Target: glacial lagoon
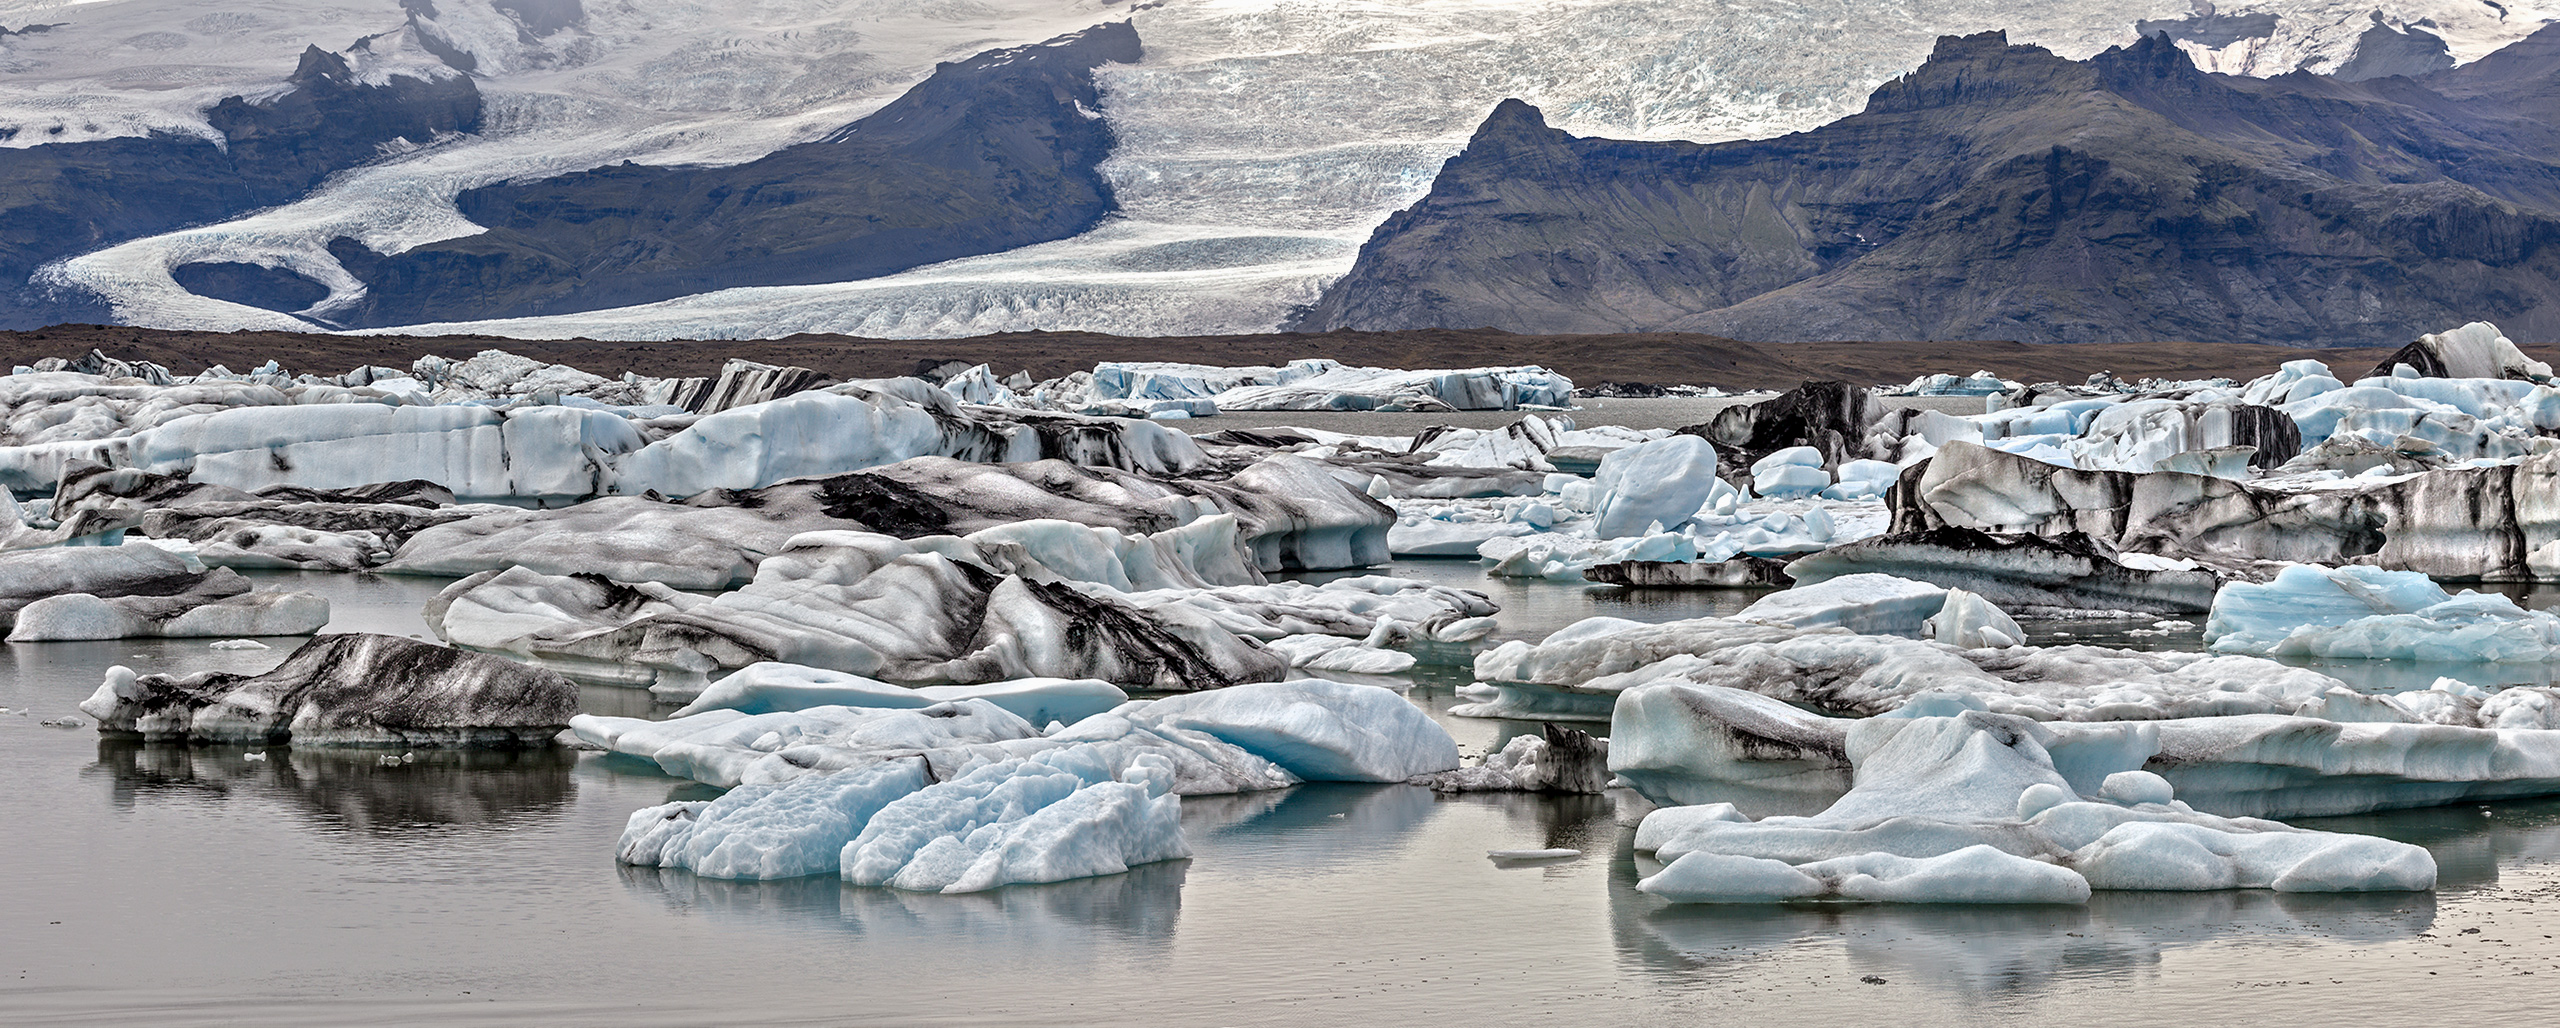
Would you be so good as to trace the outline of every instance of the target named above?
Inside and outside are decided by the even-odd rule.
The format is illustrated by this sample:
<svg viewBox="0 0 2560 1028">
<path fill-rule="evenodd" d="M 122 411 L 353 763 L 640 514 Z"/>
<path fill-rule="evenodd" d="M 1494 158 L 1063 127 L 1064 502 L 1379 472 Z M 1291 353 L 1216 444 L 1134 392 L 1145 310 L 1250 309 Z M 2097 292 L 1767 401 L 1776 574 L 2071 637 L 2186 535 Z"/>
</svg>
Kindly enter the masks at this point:
<svg viewBox="0 0 2560 1028">
<path fill-rule="evenodd" d="M 143 744 L 55 726 L 115 663 L 143 670 L 262 669 L 289 651 L 210 651 L 204 639 L 7 644 L 0 662 L 0 776 L 18 785 L 16 827 L 0 835 L 0 1008 L 9 1024 L 694 1024 L 723 1022 L 952 1024 L 1689 1023 L 1733 1018 L 1754 1024 L 2210 1023 L 2245 1014 L 2271 1024 L 2327 1022 L 2343 1009 L 2376 1023 L 2446 1022 L 2536 1014 L 2560 961 L 2546 910 L 2560 899 L 2560 800 L 2467 805 L 2298 823 L 2422 844 L 2442 870 L 2434 894 L 2098 894 L 2084 907 L 1670 905 L 1633 888 L 1658 866 L 1631 850 L 1644 802 L 1632 795 L 1436 794 L 1416 786 L 1327 784 L 1185 801 L 1182 824 L 1196 855 L 1114 876 L 953 896 L 850 887 L 831 877 L 739 883 L 614 864 L 613 843 L 633 809 L 713 792 L 628 758 L 595 753 L 266 749 Z M 1504 605 L 1502 638 L 1532 638 L 1595 613 L 1652 622 L 1734 612 L 1751 596 L 1491 580 L 1465 561 L 1401 561 L 1391 571 L 1489 590 Z M 251 577 L 329 596 L 333 630 L 426 636 L 417 611 L 443 579 L 266 571 Z M 1474 755 L 1536 725 L 1447 716 L 1463 676 L 1424 667 L 1408 695 Z M 647 716 L 646 691 L 590 686 L 580 700 L 589 712 Z M 1488 849 L 1579 848 L 1581 859 L 1498 865 Z M 2111 645 L 2194 646 L 2192 638 L 2124 635 Z M 2031 632 L 2092 631 L 2082 623 L 2030 625 Z"/>
</svg>

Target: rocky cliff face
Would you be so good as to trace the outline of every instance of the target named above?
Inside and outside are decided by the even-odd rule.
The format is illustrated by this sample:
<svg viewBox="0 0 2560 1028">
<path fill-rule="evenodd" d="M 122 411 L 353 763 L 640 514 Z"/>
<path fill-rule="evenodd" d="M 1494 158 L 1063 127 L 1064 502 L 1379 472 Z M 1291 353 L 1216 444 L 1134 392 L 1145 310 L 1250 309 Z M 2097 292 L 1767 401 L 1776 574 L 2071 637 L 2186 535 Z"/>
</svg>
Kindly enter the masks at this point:
<svg viewBox="0 0 2560 1028">
<path fill-rule="evenodd" d="M 946 65 L 887 107 L 819 141 L 791 147 L 746 164 L 718 168 L 622 166 L 466 191 L 456 201 L 462 213 L 489 231 L 385 256 L 343 237 L 330 250 L 369 290 L 356 304 L 322 313 L 344 325 L 375 325 L 557 313 L 616 307 L 729 287 L 847 281 L 1071 236 L 1090 227 L 1115 208 L 1110 187 L 1096 169 L 1113 146 L 1092 73 L 1098 65 L 1138 60 L 1141 42 L 1128 23 L 1112 23 L 1032 46 L 993 51 Z"/>
<path fill-rule="evenodd" d="M 221 219 L 299 197 L 331 173 L 378 158 L 386 144 L 429 142 L 442 135 L 477 131 L 482 100 L 470 78 L 459 76 L 430 80 L 396 75 L 380 86 L 361 83 L 341 56 L 314 48 L 306 50 L 284 93 L 256 102 L 230 96 L 206 113 L 223 144 L 190 135 L 152 135 L 0 149 L 0 284 L 0 325 L 28 328 L 95 311 L 86 297 L 53 295 L 27 282 L 43 263 L 116 242 Z"/>
<path fill-rule="evenodd" d="M 2265 80 L 2205 75 L 2163 37 L 2076 62 L 1990 34 L 1943 39 L 1924 67 L 1875 91 L 1864 113 L 1779 139 L 1701 145 L 1577 138 L 1546 126 L 1536 110 L 1513 100 L 1497 109 L 1420 203 L 1390 218 L 1299 327 L 1374 329 L 1486 326 L 1540 332 L 1682 329 L 1761 340 L 1982 339 L 2058 342 L 2169 339 L 2338 346 L 2395 344 L 2444 325 L 2488 317 L 2527 339 L 2560 333 L 2560 27 L 2478 63 L 2415 80 L 2390 76 L 2358 82 L 2301 74 Z"/>
</svg>

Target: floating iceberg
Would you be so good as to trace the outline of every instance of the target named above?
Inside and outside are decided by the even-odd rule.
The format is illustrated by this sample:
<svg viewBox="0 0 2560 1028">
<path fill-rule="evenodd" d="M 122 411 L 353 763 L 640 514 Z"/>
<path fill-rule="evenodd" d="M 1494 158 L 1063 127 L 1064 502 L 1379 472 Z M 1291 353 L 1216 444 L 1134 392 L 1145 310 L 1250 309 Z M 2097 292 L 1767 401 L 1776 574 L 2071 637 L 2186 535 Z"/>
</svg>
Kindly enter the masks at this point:
<svg viewBox="0 0 2560 1028">
<path fill-rule="evenodd" d="M 785 712 L 751 713 L 701 704 L 665 722 L 580 715 L 571 730 L 590 744 L 655 760 L 669 772 L 735 788 L 718 800 L 667 804 L 634 813 L 616 849 L 624 863 L 686 868 L 707 876 L 763 879 L 835 872 L 854 883 L 924 891 L 959 892 L 1112 873 L 1189 854 L 1179 829 L 1180 796 L 1279 788 L 1304 780 L 1399 781 L 1456 767 L 1455 741 L 1399 694 L 1373 687 L 1304 679 L 1124 705 L 1044 734 L 987 699 L 974 696 L 906 710 L 823 705 Z M 760 704 L 774 689 L 737 689 L 735 698 Z M 849 698 L 866 698 L 871 690 L 837 684 Z"/>
<path fill-rule="evenodd" d="M 323 628 L 331 616 L 327 600 L 312 593 L 255 590 L 245 578 L 226 568 L 207 569 L 188 555 L 139 541 L 133 545 L 0 551 L 0 621 L 10 642 L 113 639 L 139 637 L 229 637 L 255 635 L 305 635 Z"/>
<path fill-rule="evenodd" d="M 696 416 L 674 407 L 615 406 L 539 388 L 520 394 L 442 390 L 432 395 L 373 385 L 194 383 L 161 387 L 60 374 L 13 376 L 0 405 L 38 407 L 92 400 L 88 407 L 116 412 L 38 432 L 0 434 L 0 485 L 25 493 L 53 487 L 71 461 L 84 460 L 251 491 L 280 486 L 333 489 L 412 479 L 435 483 L 462 497 L 560 502 L 609 494 L 690 496 L 715 489 L 753 489 L 792 478 L 843 473 L 925 455 L 1016 462 L 1058 459 L 1161 475 L 1195 470 L 1206 458 L 1188 435 L 1152 423 L 961 404 L 948 392 L 914 378 L 848 383 Z"/>
<path fill-rule="evenodd" d="M 2207 642 L 2216 652 L 2303 657 L 2497 663 L 2547 663 L 2560 656 L 2560 616 L 2520 608 L 2506 596 L 2468 591 L 2452 596 L 2422 573 L 2353 566 L 2337 568 L 2292 564 L 2264 584 L 2233 582 L 2217 595 L 2205 628 Z"/>
<path fill-rule="evenodd" d="M 1155 362 L 1107 362 L 1097 365 L 1090 378 L 1091 401 L 1211 400 L 1217 410 L 1513 410 L 1524 406 L 1571 407 L 1573 383 L 1565 377 L 1535 366 L 1420 371 L 1350 367 L 1326 359 L 1302 359 L 1281 367 L 1227 367 Z"/>
<path fill-rule="evenodd" d="M 1475 677 L 1498 692 L 1494 700 L 1452 708 L 1454 713 L 1477 716 L 1597 719 L 1610 715 L 1621 693 L 1651 682 L 1674 680 L 1742 689 L 1811 707 L 1861 716 L 1893 712 L 1932 693 L 1957 693 L 1990 710 L 2042 720 L 2116 720 L 2294 712 L 2340 685 L 2328 676 L 2254 657 L 2172 652 L 2142 652 L 2083 646 L 1960 648 L 1935 642 L 1734 619 L 1707 618 L 1652 624 L 1594 617 L 1558 631 L 1537 644 L 1512 640 L 1476 658 Z"/>
<path fill-rule="evenodd" d="M 1601 539 L 1634 536 L 1680 525 L 1699 513 L 1718 492 L 1731 490 L 1716 476 L 1718 458 L 1714 447 L 1702 437 L 1679 435 L 1618 450 L 1602 459 L 1592 484 L 1595 528 Z"/>
<path fill-rule="evenodd" d="M 1733 616 L 1738 620 L 1757 621 L 1801 627 L 1838 627 L 1864 635 L 1918 636 L 1946 605 L 1951 591 L 1928 583 L 1881 574 L 1863 572 L 1766 594 Z"/>
<path fill-rule="evenodd" d="M 1412 779 L 1439 792 L 1523 791 L 1596 794 L 1604 791 L 1611 782 L 1607 759 L 1608 740 L 1550 722 L 1542 724 L 1540 733 L 1515 736 L 1500 749 L 1487 754 L 1478 764 Z"/>
<path fill-rule="evenodd" d="M 188 676 L 142 675 L 117 666 L 80 709 L 98 719 L 101 732 L 137 733 L 146 738 L 257 745 L 464 746 L 546 746 L 571 721 L 577 707 L 577 687 L 554 673 L 498 658 L 383 635 L 341 634 L 316 637 L 267 673 L 251 676 L 209 671 Z"/>
<path fill-rule="evenodd" d="M 2081 795 L 2099 795 L 2117 772 L 2144 770 L 2169 783 L 2195 809 L 2227 817 L 2320 816 L 2560 793 L 2560 721 L 2551 689 L 2513 689 L 2487 696 L 2457 685 L 2390 696 L 2364 696 L 2334 685 L 2288 714 L 2145 716 L 2129 710 L 2124 721 L 2038 721 L 2035 736 L 2054 769 Z M 1610 767 L 1619 779 L 1656 804 L 1730 803 L 1783 812 L 1822 809 L 1851 786 L 1850 734 L 1869 721 L 1816 715 L 1779 697 L 1665 675 L 1624 689 L 1611 725 Z M 1997 697 L 1941 692 L 1920 694 L 1884 719 L 1964 715 L 1996 702 Z"/>
<path fill-rule="evenodd" d="M 1873 718 L 1850 724 L 1843 744 L 1855 784 L 1820 814 L 1742 819 L 1728 805 L 1694 813 L 1676 807 L 1649 815 L 1667 822 L 1638 829 L 1666 866 L 1637 887 L 1678 902 L 1762 902 L 1808 899 L 1896 902 L 2071 903 L 2085 901 L 2092 890 L 2192 890 L 2262 888 L 2293 892 L 2432 890 L 2438 868 L 2421 847 L 2364 836 L 2296 830 L 2276 822 L 2202 814 L 2176 800 L 2169 782 L 2139 769 L 2110 772 L 2090 796 L 2057 769 L 2056 736 L 2042 724 L 1970 710 L 1950 717 Z"/>
<path fill-rule="evenodd" d="M 2201 613 L 2210 609 L 2223 577 L 2190 561 L 2139 554 L 2110 554 L 2080 532 L 2048 537 L 2025 534 L 1994 535 L 1968 528 L 1944 526 L 1916 532 L 1874 536 L 1844 543 L 1791 561 L 1785 570 L 1801 587 L 1861 573 L 1880 573 L 1966 590 L 2009 609 L 2036 607 L 2110 609 L 2169 614 Z"/>
</svg>

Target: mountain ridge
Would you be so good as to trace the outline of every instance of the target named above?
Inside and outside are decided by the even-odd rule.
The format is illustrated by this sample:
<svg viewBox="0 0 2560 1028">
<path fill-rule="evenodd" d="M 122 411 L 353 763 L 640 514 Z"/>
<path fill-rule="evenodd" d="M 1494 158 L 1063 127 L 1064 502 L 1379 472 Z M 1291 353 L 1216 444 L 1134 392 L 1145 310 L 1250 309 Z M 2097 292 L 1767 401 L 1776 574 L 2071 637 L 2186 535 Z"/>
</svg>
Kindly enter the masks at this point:
<svg viewBox="0 0 2560 1028">
<path fill-rule="evenodd" d="M 2560 28 L 2545 28 L 2509 58 L 2414 79 L 2387 77 L 2355 82 L 2300 73 L 2260 80 L 2206 74 L 2160 35 L 2077 62 L 1989 33 L 1943 38 L 1920 69 L 1877 88 L 1864 112 L 1803 133 L 1718 144 L 1638 143 L 1565 135 L 1524 104 L 1501 104 L 1420 202 L 1388 218 L 1363 247 L 1353 269 L 1290 327 L 1388 329 L 1464 324 L 1547 332 L 1677 330 L 1777 341 L 1868 338 L 1988 338 L 2048 342 L 2174 338 L 2318 345 L 2386 345 L 2478 317 L 2528 338 L 2560 337 L 2560 166 L 2532 155 L 2560 153 L 2543 95 L 2513 69 L 2553 67 Z"/>
</svg>

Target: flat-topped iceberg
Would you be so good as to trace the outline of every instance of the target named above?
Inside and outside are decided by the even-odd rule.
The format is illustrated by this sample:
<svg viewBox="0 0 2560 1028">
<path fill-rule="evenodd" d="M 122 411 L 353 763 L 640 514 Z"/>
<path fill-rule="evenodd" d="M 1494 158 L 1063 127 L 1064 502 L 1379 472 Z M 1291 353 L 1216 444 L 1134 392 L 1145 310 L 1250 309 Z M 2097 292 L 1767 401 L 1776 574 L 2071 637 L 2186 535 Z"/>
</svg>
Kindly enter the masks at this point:
<svg viewBox="0 0 2560 1028">
<path fill-rule="evenodd" d="M 2467 591 L 2452 596 L 2422 573 L 2353 566 L 2336 568 L 2292 564 L 2265 583 L 2233 582 L 2217 595 L 2205 628 L 2207 642 L 2216 652 L 2327 658 L 2384 659 L 2439 662 L 2546 663 L 2560 656 L 2560 618 L 2543 611 L 2526 611 L 2505 596 Z"/>
<path fill-rule="evenodd" d="M 307 635 L 325 626 L 331 614 L 327 599 L 311 593 L 253 589 L 252 583 L 228 568 L 208 569 L 189 555 L 139 541 L 133 545 L 61 547 L 0 552 L 0 624 L 10 642 L 93 640 L 145 637 L 230 637 L 260 635 Z"/>
<path fill-rule="evenodd" d="M 2076 903 L 2094 890 L 2196 890 L 2263 888 L 2292 892 L 2407 891 L 2433 889 L 2438 868 L 2426 849 L 2373 837 L 2297 830 L 2275 822 L 2200 813 L 2178 800 L 2170 783 L 2142 769 L 2114 770 L 2089 792 L 2059 771 L 2050 747 L 2059 740 L 2044 726 L 2004 715 L 1970 711 L 1944 717 L 1876 718 L 1851 723 L 1843 746 L 1855 784 L 1820 814 L 1745 819 L 1728 806 L 1656 810 L 1638 835 L 1667 866 L 1637 887 L 1678 902 L 1763 902 L 1818 899 L 1939 903 Z"/>
<path fill-rule="evenodd" d="M 2560 793 L 2560 718 L 2548 689 L 2514 689 L 2488 695 L 2458 685 L 2389 696 L 2368 696 L 2335 686 L 2292 713 L 2137 717 L 2102 721 L 2037 720 L 2035 736 L 2054 769 L 2080 794 L 2097 796 L 2115 773 L 2142 770 L 2161 777 L 2197 810 L 2229 817 L 2323 816 Z M 1823 716 L 1771 695 L 1665 675 L 1623 690 L 1611 724 L 1610 768 L 1620 780 L 1656 804 L 1728 803 L 1758 810 L 1799 813 L 1827 806 L 1851 786 L 1850 734 L 1872 720 Z M 1983 711 L 1993 698 L 1941 691 L 1922 694 L 1882 719 L 1943 717 Z"/>
</svg>

